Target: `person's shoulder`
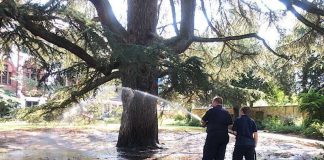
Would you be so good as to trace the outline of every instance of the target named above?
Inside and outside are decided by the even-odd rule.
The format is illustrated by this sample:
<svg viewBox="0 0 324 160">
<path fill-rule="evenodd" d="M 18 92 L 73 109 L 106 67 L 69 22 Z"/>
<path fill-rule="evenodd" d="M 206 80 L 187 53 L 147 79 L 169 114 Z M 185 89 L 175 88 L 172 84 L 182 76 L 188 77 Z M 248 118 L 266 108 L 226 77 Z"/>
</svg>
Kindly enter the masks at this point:
<svg viewBox="0 0 324 160">
<path fill-rule="evenodd" d="M 243 118 L 239 116 L 240 117 L 236 117 L 235 120 L 235 121 L 239 121 Z"/>
<path fill-rule="evenodd" d="M 248 119 L 251 121 L 255 122 L 255 120 L 249 116 L 248 115 Z"/>
<path fill-rule="evenodd" d="M 221 108 L 221 111 L 225 112 L 229 114 L 229 111 L 225 108 Z"/>
<path fill-rule="evenodd" d="M 251 122 L 255 123 L 255 120 L 251 118 L 250 119 Z"/>
</svg>

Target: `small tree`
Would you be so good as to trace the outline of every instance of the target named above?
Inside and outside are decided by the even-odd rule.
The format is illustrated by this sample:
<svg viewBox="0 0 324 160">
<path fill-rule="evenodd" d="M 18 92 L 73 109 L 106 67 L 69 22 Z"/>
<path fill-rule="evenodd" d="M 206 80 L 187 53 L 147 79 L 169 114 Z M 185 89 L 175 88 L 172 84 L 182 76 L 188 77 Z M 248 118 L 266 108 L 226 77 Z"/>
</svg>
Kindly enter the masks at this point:
<svg viewBox="0 0 324 160">
<path fill-rule="evenodd" d="M 324 122 L 324 89 L 322 89 L 318 91 L 311 89 L 306 93 L 301 93 L 300 96 L 300 109 L 302 112 L 306 112 L 308 114 L 308 118 L 306 119 L 305 124 L 307 126 L 316 121 Z"/>
<path fill-rule="evenodd" d="M 13 96 L 12 96 L 10 92 L 0 89 L 0 117 L 6 116 L 10 114 L 11 109 L 15 108 L 18 104 L 18 103 L 17 99 Z"/>
</svg>

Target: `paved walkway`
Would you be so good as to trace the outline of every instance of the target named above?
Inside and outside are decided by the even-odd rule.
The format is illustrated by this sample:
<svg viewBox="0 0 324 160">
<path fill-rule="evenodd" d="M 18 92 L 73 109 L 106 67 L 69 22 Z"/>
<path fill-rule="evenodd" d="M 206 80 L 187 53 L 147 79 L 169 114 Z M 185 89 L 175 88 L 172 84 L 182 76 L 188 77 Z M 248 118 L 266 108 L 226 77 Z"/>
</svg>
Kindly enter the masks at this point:
<svg viewBox="0 0 324 160">
<path fill-rule="evenodd" d="M 192 132 L 178 131 L 161 131 L 159 135 L 160 142 L 165 149 L 146 151 L 137 151 L 133 150 L 125 152 L 117 150 L 115 146 L 118 138 L 118 132 L 109 130 L 89 129 L 85 130 L 69 129 L 36 129 L 28 131 L 24 130 L 4 131 L 0 131 L 0 160 L 32 160 L 36 159 L 45 160 L 68 160 L 107 159 L 111 160 L 130 159 L 155 159 L 172 160 L 177 159 L 192 160 L 201 159 L 206 133 L 199 131 Z M 259 132 L 260 142 L 256 149 L 257 153 L 258 159 L 281 160 L 279 159 L 292 160 L 307 160 L 315 157 L 324 159 L 323 141 L 319 141 L 277 134 Z M 235 137 L 231 135 L 230 141 L 227 147 L 226 159 L 230 160 L 233 152 Z"/>
</svg>

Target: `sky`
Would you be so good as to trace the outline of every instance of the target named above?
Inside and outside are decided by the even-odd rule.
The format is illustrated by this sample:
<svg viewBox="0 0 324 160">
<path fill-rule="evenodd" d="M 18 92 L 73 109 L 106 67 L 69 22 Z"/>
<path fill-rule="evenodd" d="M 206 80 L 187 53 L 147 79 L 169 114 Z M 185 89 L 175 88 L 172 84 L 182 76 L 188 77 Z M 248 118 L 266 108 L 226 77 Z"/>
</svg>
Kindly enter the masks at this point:
<svg viewBox="0 0 324 160">
<path fill-rule="evenodd" d="M 274 26 L 268 26 L 268 23 L 264 23 L 260 28 L 258 32 L 258 34 L 266 40 L 270 46 L 274 48 L 279 40 L 279 34 Z M 127 9 L 126 0 L 109 0 L 113 9 L 113 11 L 118 19 L 122 21 L 120 22 L 126 24 L 126 16 L 125 14 Z M 278 0 L 255 0 L 261 8 L 262 10 L 266 10 L 266 6 L 270 8 L 272 10 L 276 11 L 285 9 L 285 6 Z M 296 19 L 293 15 L 292 13 L 288 12 L 286 17 L 282 19 L 280 24 L 284 25 L 288 32 L 291 30 L 296 23 Z M 208 25 L 201 11 L 197 11 L 195 15 L 196 17 L 196 21 L 195 28 L 198 30 L 204 30 L 207 25 Z M 169 19 L 167 21 L 171 23 L 172 19 L 171 15 L 165 18 Z M 177 15 L 177 20 L 181 19 L 180 18 L 180 14 Z M 171 32 L 174 30 L 170 27 L 172 30 L 169 31 L 171 36 Z M 197 5 L 201 4 L 197 0 Z M 169 5 L 169 3 L 164 3 L 165 5 Z M 176 13 L 180 13 L 179 11 Z M 165 6 L 168 7 L 170 6 Z"/>
<path fill-rule="evenodd" d="M 268 26 L 268 23 L 264 23 L 260 28 L 258 32 L 258 34 L 266 40 L 270 46 L 274 48 L 276 46 L 277 42 L 279 39 L 279 34 L 276 30 L 274 26 Z M 119 20 L 122 25 L 126 23 L 127 17 L 126 13 L 127 9 L 127 0 L 109 0 L 110 3 L 115 14 L 117 19 Z M 267 10 L 266 6 L 270 8 L 272 10 L 276 11 L 285 9 L 285 6 L 278 0 L 252 0 L 250 1 L 255 1 L 261 8 L 263 10 Z M 197 11 L 195 15 L 196 16 L 196 20 L 195 29 L 202 32 L 206 29 L 207 23 L 202 13 L 203 12 L 197 10 Z M 288 32 L 291 30 L 296 22 L 296 18 L 289 12 L 288 12 L 287 16 L 282 19 L 280 24 L 284 25 Z M 172 37 L 174 33 L 173 29 L 171 26 L 165 30 L 168 30 L 166 31 L 167 33 L 163 35 L 166 38 Z M 162 18 L 168 24 L 172 23 L 172 18 L 171 14 L 168 15 Z M 48 0 L 32 0 L 33 2 L 44 3 L 48 2 Z M 169 7 L 169 1 L 164 1 L 164 2 L 161 8 L 165 7 Z M 181 16 L 179 11 L 177 11 L 177 20 L 180 20 L 180 16 Z M 200 4 L 198 0 L 197 3 L 197 8 L 198 8 Z"/>
</svg>

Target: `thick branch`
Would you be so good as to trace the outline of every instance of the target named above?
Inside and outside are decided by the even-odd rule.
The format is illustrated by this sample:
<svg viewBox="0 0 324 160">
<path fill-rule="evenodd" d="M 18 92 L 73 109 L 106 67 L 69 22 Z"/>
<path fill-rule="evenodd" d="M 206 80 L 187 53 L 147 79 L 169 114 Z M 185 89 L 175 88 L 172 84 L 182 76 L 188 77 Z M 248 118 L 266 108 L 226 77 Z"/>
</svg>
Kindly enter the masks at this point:
<svg viewBox="0 0 324 160">
<path fill-rule="evenodd" d="M 64 108 L 69 104 L 74 103 L 72 102 L 77 102 L 77 99 L 81 97 L 91 91 L 103 84 L 113 79 L 118 78 L 119 78 L 120 74 L 119 72 L 114 72 L 109 75 L 110 76 L 105 76 L 98 79 L 92 82 L 86 83 L 87 85 L 85 86 L 80 90 L 76 92 L 72 92 L 70 97 L 61 103 L 60 104 L 60 105 L 55 107 L 51 107 L 49 112 L 51 112 L 55 110 L 55 109 Z"/>
<path fill-rule="evenodd" d="M 308 12 L 311 13 L 318 15 L 324 16 L 324 10 L 323 10 L 319 8 L 315 5 L 307 1 L 293 0 L 280 0 L 284 3 L 289 3 L 289 2 L 294 5 L 299 7 Z"/>
<path fill-rule="evenodd" d="M 181 0 L 181 15 L 180 32 L 180 36 L 184 38 L 189 39 L 194 35 L 194 17 L 195 13 L 196 1 L 194 0 Z"/>
<path fill-rule="evenodd" d="M 263 38 L 259 36 L 255 33 L 249 33 L 251 34 L 247 34 L 236 36 L 221 37 L 213 38 L 208 38 L 194 37 L 193 40 L 195 42 L 226 42 L 234 40 L 239 40 L 249 38 L 255 38 L 262 41 L 263 45 L 271 52 L 275 55 L 282 58 L 286 59 L 290 59 L 290 57 L 286 55 L 280 54 L 274 51 L 266 42 Z"/>
<path fill-rule="evenodd" d="M 198 42 L 225 42 L 234 40 L 238 40 L 248 38 L 252 38 L 257 36 L 257 34 L 255 33 L 251 33 L 242 35 L 234 36 L 222 37 L 212 38 L 206 38 L 198 37 L 194 37 L 193 41 Z"/>
<path fill-rule="evenodd" d="M 291 11 L 297 19 L 307 26 L 312 28 L 321 34 L 324 35 L 324 28 L 323 28 L 319 26 L 314 24 L 308 20 L 296 11 L 294 7 L 293 7 L 291 2 L 286 0 L 279 0 L 286 6 L 287 10 Z"/>
<path fill-rule="evenodd" d="M 166 45 L 171 48 L 172 48 L 175 53 L 181 53 L 185 51 L 190 45 L 192 43 L 192 39 L 194 35 L 194 17 L 195 13 L 196 1 L 194 0 L 181 0 L 181 18 L 180 29 L 180 33 L 178 36 L 174 37 L 169 40 L 167 40 Z"/>
<path fill-rule="evenodd" d="M 122 37 L 126 37 L 127 33 L 126 31 L 123 27 L 118 21 L 115 16 L 112 10 L 112 8 L 108 0 L 89 0 L 92 2 L 96 9 L 101 23 L 105 29 L 106 27 L 111 32 L 115 34 L 113 35 L 117 35 Z"/>
<path fill-rule="evenodd" d="M 173 22 L 173 26 L 176 34 L 179 35 L 180 31 L 179 33 L 179 30 L 177 26 L 176 15 L 174 1 L 172 0 L 170 0 L 171 9 L 172 13 Z"/>
<path fill-rule="evenodd" d="M 44 28 L 43 27 L 36 24 L 35 24 L 26 18 L 22 18 L 18 19 L 19 23 L 23 25 L 24 27 L 25 28 L 33 34 L 33 35 L 38 36 L 51 43 L 56 45 L 69 51 L 87 63 L 88 66 L 94 68 L 98 68 L 97 63 L 90 55 L 86 53 L 87 52 L 77 45 L 74 44 L 68 40 L 63 37 L 57 35 L 53 33 L 48 31 Z"/>
</svg>

